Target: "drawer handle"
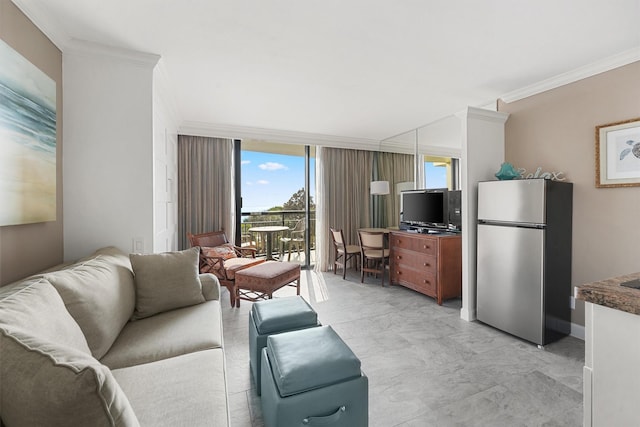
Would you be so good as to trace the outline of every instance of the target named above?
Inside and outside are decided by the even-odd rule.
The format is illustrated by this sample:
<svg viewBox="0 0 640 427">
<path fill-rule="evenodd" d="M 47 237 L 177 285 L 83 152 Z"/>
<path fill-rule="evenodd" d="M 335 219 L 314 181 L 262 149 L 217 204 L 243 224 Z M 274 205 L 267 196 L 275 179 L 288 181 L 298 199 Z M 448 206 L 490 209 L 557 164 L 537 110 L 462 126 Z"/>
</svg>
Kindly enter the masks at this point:
<svg viewBox="0 0 640 427">
<path fill-rule="evenodd" d="M 423 248 L 426 249 L 430 249 L 430 246 L 426 245 L 424 245 Z"/>
<path fill-rule="evenodd" d="M 430 265 L 430 264 L 425 262 L 424 265 L 425 267 L 429 267 Z"/>
<path fill-rule="evenodd" d="M 397 271 L 397 275 L 401 275 L 403 273 L 401 271 Z"/>
<path fill-rule="evenodd" d="M 402 259 L 402 258 L 399 254 L 397 257 L 398 260 Z"/>
<path fill-rule="evenodd" d="M 425 279 L 422 281 L 426 284 L 430 284 L 430 281 L 426 279 Z"/>
</svg>

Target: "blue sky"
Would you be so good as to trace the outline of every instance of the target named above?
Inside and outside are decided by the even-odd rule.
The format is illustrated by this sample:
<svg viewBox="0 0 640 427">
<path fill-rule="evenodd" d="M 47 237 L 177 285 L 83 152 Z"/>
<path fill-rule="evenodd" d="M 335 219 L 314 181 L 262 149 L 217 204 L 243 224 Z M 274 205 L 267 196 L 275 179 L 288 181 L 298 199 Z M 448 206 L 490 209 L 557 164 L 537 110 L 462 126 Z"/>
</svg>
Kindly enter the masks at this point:
<svg viewBox="0 0 640 427">
<path fill-rule="evenodd" d="M 268 209 L 275 206 L 280 206 L 289 200 L 294 193 L 304 187 L 304 157 L 247 151 L 242 151 L 241 157 L 242 165 L 242 180 L 243 212 L 254 212 Z M 311 172 L 310 191 L 315 203 L 315 159 L 311 157 Z"/>
<path fill-rule="evenodd" d="M 447 188 L 446 167 L 440 166 L 435 166 L 430 162 L 425 162 L 425 179 L 427 184 L 427 188 Z"/>
</svg>

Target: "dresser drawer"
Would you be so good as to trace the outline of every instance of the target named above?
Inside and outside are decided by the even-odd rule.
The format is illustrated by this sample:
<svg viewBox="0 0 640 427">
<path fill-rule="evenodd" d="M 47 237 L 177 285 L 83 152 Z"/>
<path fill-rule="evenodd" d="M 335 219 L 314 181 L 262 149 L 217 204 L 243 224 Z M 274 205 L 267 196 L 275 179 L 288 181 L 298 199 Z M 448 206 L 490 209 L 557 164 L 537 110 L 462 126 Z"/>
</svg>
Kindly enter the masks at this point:
<svg viewBox="0 0 640 427">
<path fill-rule="evenodd" d="M 420 253 L 432 255 L 436 255 L 437 251 L 437 239 L 433 238 L 427 238 L 423 236 L 417 237 L 406 234 L 401 235 L 392 233 L 391 238 L 390 246 L 411 251 L 415 251 Z"/>
<path fill-rule="evenodd" d="M 391 279 L 392 283 L 402 285 L 429 296 L 436 297 L 436 275 L 432 273 L 419 271 L 406 266 L 400 266 L 396 266 L 396 268 L 392 269 L 392 275 Z"/>
<path fill-rule="evenodd" d="M 435 274 L 436 270 L 437 260 L 435 256 L 431 255 L 426 255 L 422 253 L 409 251 L 400 249 L 396 249 L 393 253 L 391 262 L 398 266 L 408 266 L 417 271 Z"/>
</svg>

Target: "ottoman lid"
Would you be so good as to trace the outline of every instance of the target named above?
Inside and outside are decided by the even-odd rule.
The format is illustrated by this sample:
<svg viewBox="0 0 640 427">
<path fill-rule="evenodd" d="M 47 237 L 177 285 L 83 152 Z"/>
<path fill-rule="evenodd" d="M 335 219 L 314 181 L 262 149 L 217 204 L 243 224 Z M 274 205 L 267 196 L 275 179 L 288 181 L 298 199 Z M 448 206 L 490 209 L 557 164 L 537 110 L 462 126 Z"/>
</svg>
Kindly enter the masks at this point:
<svg viewBox="0 0 640 427">
<path fill-rule="evenodd" d="M 267 340 L 267 352 L 271 366 L 274 380 L 282 397 L 328 386 L 361 376 L 360 361 L 351 350 L 330 326 L 323 326 L 269 336 Z"/>
<path fill-rule="evenodd" d="M 260 334 L 266 334 L 317 325 L 317 314 L 309 304 L 300 296 L 278 298 L 254 303 L 251 309 L 256 328 Z"/>
</svg>

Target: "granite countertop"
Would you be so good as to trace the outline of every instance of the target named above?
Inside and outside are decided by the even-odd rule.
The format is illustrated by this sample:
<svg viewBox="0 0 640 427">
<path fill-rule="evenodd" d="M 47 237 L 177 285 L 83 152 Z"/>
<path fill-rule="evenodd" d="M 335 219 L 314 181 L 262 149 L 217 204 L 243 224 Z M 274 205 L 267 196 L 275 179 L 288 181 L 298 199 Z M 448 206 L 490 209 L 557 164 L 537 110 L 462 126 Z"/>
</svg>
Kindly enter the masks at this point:
<svg viewBox="0 0 640 427">
<path fill-rule="evenodd" d="M 627 287 L 620 286 L 621 283 L 640 278 L 640 272 L 598 281 L 577 286 L 577 298 L 584 301 L 635 314 L 640 315 L 640 289 L 636 289 Z"/>
</svg>

